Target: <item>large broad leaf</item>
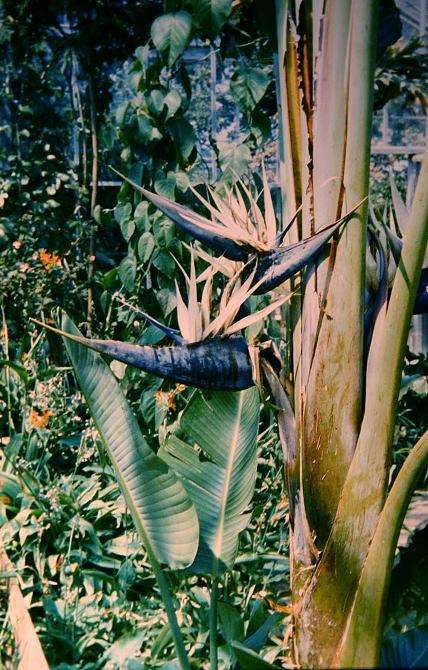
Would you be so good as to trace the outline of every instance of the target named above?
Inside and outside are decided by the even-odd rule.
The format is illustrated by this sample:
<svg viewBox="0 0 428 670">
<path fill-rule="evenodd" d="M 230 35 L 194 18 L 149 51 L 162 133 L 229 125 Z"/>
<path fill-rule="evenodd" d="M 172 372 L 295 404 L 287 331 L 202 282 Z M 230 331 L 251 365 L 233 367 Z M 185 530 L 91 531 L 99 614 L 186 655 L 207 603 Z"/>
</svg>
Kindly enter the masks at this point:
<svg viewBox="0 0 428 670">
<path fill-rule="evenodd" d="M 64 338 L 65 345 L 79 384 L 102 440 L 111 460 L 128 507 L 146 548 L 152 557 L 172 567 L 182 567 L 191 563 L 196 552 L 198 537 L 198 521 L 195 509 L 182 484 L 162 460 L 155 455 L 145 441 L 134 416 L 121 389 L 108 366 L 98 354 L 77 342 Z M 62 320 L 62 327 L 65 332 L 77 336 L 82 335 L 65 314 Z"/>
<path fill-rule="evenodd" d="M 265 93 L 269 83 L 269 77 L 263 69 L 255 68 L 241 67 L 232 77 L 230 85 L 231 91 L 238 105 L 245 115 L 249 115 L 254 109 Z"/>
<path fill-rule="evenodd" d="M 192 126 L 187 120 L 174 118 L 169 121 L 167 125 L 167 128 L 174 142 L 176 150 L 178 151 L 184 161 L 188 160 L 195 146 L 196 139 L 194 130 Z"/>
<path fill-rule="evenodd" d="M 380 668 L 401 668 L 405 669 L 414 668 L 428 668 L 428 626 L 425 626 L 404 632 L 389 639 L 384 643 L 381 654 Z"/>
<path fill-rule="evenodd" d="M 164 57 L 169 67 L 171 67 L 187 46 L 190 38 L 192 25 L 192 17 L 188 12 L 184 11 L 178 11 L 180 12 L 165 14 L 159 17 L 153 22 L 151 29 L 151 37 L 156 48 Z"/>
<path fill-rule="evenodd" d="M 205 33 L 209 36 L 213 36 L 217 34 L 227 20 L 231 12 L 232 6 L 232 0 L 192 0 L 192 4 L 196 13 L 198 21 L 204 33 Z"/>
<path fill-rule="evenodd" d="M 256 444 L 259 416 L 259 401 L 257 389 L 253 388 L 237 393 L 231 392 L 195 393 L 182 416 L 179 428 L 185 439 L 180 439 L 177 434 L 171 435 L 159 454 L 183 480 L 185 486 L 197 509 L 200 525 L 200 544 L 192 570 L 217 575 L 233 565 L 238 545 L 239 534 L 247 525 L 249 518 L 245 511 L 252 498 L 256 473 Z M 193 446 L 199 446 L 203 453 L 203 459 Z"/>
</svg>

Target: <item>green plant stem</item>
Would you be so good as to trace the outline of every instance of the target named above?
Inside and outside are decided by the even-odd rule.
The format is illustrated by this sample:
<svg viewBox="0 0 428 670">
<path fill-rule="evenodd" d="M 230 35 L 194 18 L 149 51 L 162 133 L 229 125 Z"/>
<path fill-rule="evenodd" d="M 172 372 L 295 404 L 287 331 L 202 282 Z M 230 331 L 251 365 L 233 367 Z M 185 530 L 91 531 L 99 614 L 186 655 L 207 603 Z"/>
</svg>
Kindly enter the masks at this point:
<svg viewBox="0 0 428 670">
<path fill-rule="evenodd" d="M 338 645 L 337 634 L 344 630 L 352 607 L 366 557 L 380 518 L 385 499 L 400 380 L 411 315 L 428 237 L 428 149 L 421 167 L 415 195 L 406 230 L 401 257 L 385 316 L 380 324 L 379 335 L 374 336 L 368 361 L 366 403 L 365 413 L 356 449 L 344 486 L 331 534 L 311 585 L 306 594 L 304 607 L 307 620 L 314 622 L 316 632 L 330 621 L 332 645 L 329 650 L 337 652 Z M 325 650 L 325 640 L 320 647 Z"/>
<path fill-rule="evenodd" d="M 217 633 L 218 611 L 218 595 L 219 591 L 218 586 L 218 578 L 214 576 L 212 580 L 211 596 L 209 624 L 210 634 L 210 670 L 218 670 L 218 644 Z"/>
<path fill-rule="evenodd" d="M 90 113 L 90 125 L 92 148 L 92 181 L 90 207 L 91 226 L 90 230 L 89 247 L 88 276 L 87 316 L 89 328 L 91 328 L 93 307 L 93 289 L 92 285 L 95 268 L 95 234 L 94 211 L 97 203 L 98 191 L 98 178 L 99 154 L 97 128 L 97 116 L 95 92 L 92 70 L 90 64 L 89 67 L 87 77 Z"/>
<path fill-rule="evenodd" d="M 363 283 L 365 260 L 366 205 L 362 205 L 342 232 L 337 251 L 332 280 L 328 292 L 326 310 L 312 363 L 308 355 L 312 355 L 312 336 L 313 300 L 317 293 L 314 281 L 305 291 L 303 319 L 302 353 L 303 383 L 308 383 L 302 394 L 305 420 L 302 443 L 305 502 L 310 528 L 315 534 L 318 549 L 326 547 L 313 576 L 302 588 L 302 597 L 294 598 L 297 606 L 296 629 L 296 644 L 298 660 L 302 667 L 329 667 L 341 638 L 357 585 L 361 563 L 368 551 L 361 538 L 360 527 L 355 521 L 366 495 L 367 459 L 359 480 L 363 491 L 345 507 L 343 503 L 350 487 L 343 482 L 358 439 L 363 389 Z M 348 79 L 346 146 L 344 169 L 345 200 L 343 208 L 348 209 L 365 197 L 368 186 L 374 62 L 373 46 L 375 42 L 377 23 L 377 3 L 370 0 L 357 0 L 351 4 L 349 46 L 345 52 L 345 41 L 340 42 L 342 53 L 334 55 L 344 59 L 349 70 Z M 351 548 L 338 527 L 336 512 L 341 506 L 346 515 L 353 544 Z M 327 3 L 327 7 L 339 9 L 338 5 Z M 371 439 L 372 452 L 376 441 Z"/>
<path fill-rule="evenodd" d="M 149 560 L 155 576 L 168 620 L 170 627 L 178 662 L 181 670 L 190 670 L 190 666 L 182 635 L 178 623 L 174 604 L 170 592 L 166 576 L 155 556 L 147 544 L 145 545 Z"/>
<path fill-rule="evenodd" d="M 7 405 L 8 427 L 8 432 L 9 437 L 13 428 L 12 419 L 11 406 L 10 383 L 10 371 L 7 365 L 5 368 L 6 386 Z M 4 343 L 4 356 L 6 360 L 9 360 L 9 347 L 8 328 L 3 304 L 1 304 L 2 326 L 2 331 Z"/>
<path fill-rule="evenodd" d="M 357 667 L 374 668 L 378 666 L 383 627 L 384 614 L 396 546 L 405 514 L 418 481 L 428 464 L 428 431 L 426 431 L 410 452 L 393 485 L 382 512 L 361 576 L 356 597 L 343 640 L 340 654 L 337 663 L 337 667 Z"/>
</svg>

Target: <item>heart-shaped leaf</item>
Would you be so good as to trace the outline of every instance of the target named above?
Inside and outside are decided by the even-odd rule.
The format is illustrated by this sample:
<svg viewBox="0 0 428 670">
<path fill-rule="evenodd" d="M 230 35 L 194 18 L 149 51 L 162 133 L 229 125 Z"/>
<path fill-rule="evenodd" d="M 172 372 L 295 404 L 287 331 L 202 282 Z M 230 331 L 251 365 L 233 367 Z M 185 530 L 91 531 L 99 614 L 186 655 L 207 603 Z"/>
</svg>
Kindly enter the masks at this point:
<svg viewBox="0 0 428 670">
<path fill-rule="evenodd" d="M 173 13 L 165 14 L 157 18 L 153 23 L 151 29 L 151 37 L 156 48 L 163 56 L 168 66 L 171 68 L 177 59 L 188 45 L 191 33 L 192 25 L 192 17 L 187 11 L 180 11 Z"/>
</svg>

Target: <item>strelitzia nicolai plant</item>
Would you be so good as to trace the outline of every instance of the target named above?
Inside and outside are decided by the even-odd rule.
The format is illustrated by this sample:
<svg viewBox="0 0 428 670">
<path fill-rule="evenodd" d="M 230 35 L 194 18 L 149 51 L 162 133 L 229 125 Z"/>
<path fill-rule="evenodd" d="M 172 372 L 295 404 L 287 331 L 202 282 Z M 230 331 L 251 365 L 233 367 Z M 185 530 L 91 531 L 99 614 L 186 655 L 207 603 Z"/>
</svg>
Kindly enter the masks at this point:
<svg viewBox="0 0 428 670">
<path fill-rule="evenodd" d="M 427 158 L 425 158 L 407 225 L 397 271 L 389 299 L 384 288 L 368 353 L 364 351 L 364 294 L 366 275 L 367 202 L 360 204 L 329 254 L 302 276 L 301 297 L 292 300 L 288 324 L 293 333 L 292 367 L 294 372 L 295 444 L 293 482 L 296 511 L 292 533 L 292 563 L 295 661 L 302 667 L 376 667 L 378 663 L 384 606 L 396 532 L 417 471 L 426 465 L 428 435 L 424 436 L 387 498 L 388 474 L 400 376 L 411 314 L 428 235 Z M 373 85 L 373 46 L 376 41 L 377 3 L 364 0 L 305 2 L 276 3 L 278 38 L 278 79 L 281 108 L 281 184 L 284 194 L 284 220 L 301 205 L 304 193 L 311 203 L 302 209 L 299 229 L 292 230 L 288 241 L 295 242 L 310 231 L 315 232 L 368 195 Z M 372 588 L 369 602 L 367 584 Z"/>
<path fill-rule="evenodd" d="M 327 257 L 293 266 L 296 271 L 308 266 L 302 276 L 300 295 L 293 297 L 287 323 L 294 337 L 288 367 L 293 370 L 294 403 L 290 403 L 272 371 L 267 369 L 275 401 L 281 406 L 282 437 L 292 506 L 292 586 L 295 662 L 303 667 L 374 667 L 378 664 L 384 605 L 396 537 L 414 481 L 428 461 L 428 434 L 423 435 L 387 498 L 388 474 L 400 376 L 409 324 L 428 236 L 428 157 L 424 160 L 390 295 L 385 291 L 385 271 L 380 269 L 373 331 L 369 350 L 364 350 L 364 330 L 367 230 L 367 204 L 372 106 L 377 3 L 366 0 L 276 2 L 278 41 L 278 91 L 280 103 L 280 174 L 284 206 L 284 229 L 298 211 L 298 224 L 287 231 L 285 251 L 257 249 L 243 235 L 239 238 L 195 214 L 142 189 L 142 194 L 202 243 L 233 260 L 247 260 L 252 254 L 259 258 L 259 272 L 274 279 L 263 288 L 278 286 L 294 273 L 275 268 L 275 260 L 285 258 L 287 248 L 301 251 L 306 241 L 314 240 L 346 211 L 351 212 L 351 222 L 337 235 Z M 214 200 L 216 208 L 206 202 L 215 219 L 224 219 L 226 208 Z M 322 243 L 310 261 L 326 247 Z M 379 248 L 379 265 L 385 261 Z"/>
<path fill-rule="evenodd" d="M 397 535 L 414 483 L 428 461 L 428 432 L 415 446 L 388 494 L 388 476 L 399 383 L 409 323 L 428 237 L 428 156 L 424 158 L 413 204 L 408 219 L 397 271 L 389 298 L 384 290 L 373 316 L 375 322 L 368 352 L 364 350 L 364 326 L 367 238 L 367 203 L 377 3 L 371 0 L 309 0 L 276 2 L 278 49 L 278 95 L 280 103 L 280 179 L 283 196 L 284 239 L 273 241 L 273 225 L 262 226 L 260 240 L 248 223 L 243 204 L 236 192 L 228 197 L 231 207 L 241 213 L 226 227 L 229 209 L 221 202 L 207 203 L 217 223 L 135 185 L 148 199 L 203 244 L 232 261 L 249 262 L 250 285 L 266 290 L 280 286 L 300 270 L 300 292 L 293 295 L 286 322 L 293 339 L 287 368 L 292 370 L 293 403 L 268 362 L 264 367 L 276 404 L 281 407 L 279 426 L 285 460 L 291 509 L 292 604 L 294 624 L 294 662 L 301 667 L 376 667 L 378 663 L 385 599 Z M 192 479 L 199 466 L 190 447 L 173 441 L 165 458 L 191 490 L 201 483 Z M 94 344 L 72 335 L 72 345 L 81 349 Z M 197 301 L 194 295 L 179 308 L 184 316 Z M 232 467 L 221 448 L 219 457 L 229 475 Z M 217 539 L 213 575 L 218 573 L 219 544 Z M 244 395 L 233 409 L 242 417 Z M 224 349 L 233 341 L 230 335 L 218 341 Z M 286 230 L 297 211 L 297 225 Z M 327 257 L 325 243 L 333 238 Z M 340 229 L 344 216 L 352 220 Z M 211 668 L 217 668 L 215 648 Z M 182 346 L 199 347 L 199 341 Z"/>
</svg>

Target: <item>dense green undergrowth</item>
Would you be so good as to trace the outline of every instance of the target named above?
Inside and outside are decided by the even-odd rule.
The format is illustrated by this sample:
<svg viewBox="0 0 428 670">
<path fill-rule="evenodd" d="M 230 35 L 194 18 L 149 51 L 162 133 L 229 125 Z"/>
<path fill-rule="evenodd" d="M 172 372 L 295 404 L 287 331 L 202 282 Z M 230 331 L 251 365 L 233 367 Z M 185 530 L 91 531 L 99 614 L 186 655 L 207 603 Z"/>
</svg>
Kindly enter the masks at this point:
<svg viewBox="0 0 428 670">
<path fill-rule="evenodd" d="M 1 542 L 18 573 L 20 583 L 51 668 L 173 668 L 174 653 L 171 637 L 153 575 L 111 468 L 68 368 L 41 370 L 35 359 L 48 353 L 41 339 L 30 357 L 25 359 L 21 368 L 7 368 L 12 415 L 16 432 L 2 439 L 1 464 Z M 291 610 L 288 576 L 288 503 L 284 491 L 280 450 L 272 411 L 264 408 L 258 445 L 258 471 L 255 497 L 251 505 L 251 523 L 242 536 L 234 569 L 227 575 L 219 597 L 223 607 L 220 657 L 229 658 L 227 643 L 232 633 L 242 639 L 255 629 L 255 621 L 267 621 L 264 644 L 268 650 L 267 658 L 279 657 Z M 195 667 L 205 667 L 208 639 L 209 588 L 205 578 L 170 573 L 183 633 Z M 425 428 L 427 367 L 425 358 L 409 356 L 402 391 L 396 437 L 393 475 L 411 446 Z M 423 586 L 417 575 L 417 563 L 407 562 L 403 558 L 397 566 L 397 573 L 408 575 L 404 585 L 397 583 L 390 605 L 389 628 L 398 630 L 409 621 L 416 626 L 425 622 Z M 146 430 L 154 437 L 173 424 L 187 400 L 189 391 L 161 391 L 156 383 L 152 389 L 152 415 Z M 7 614 L 7 599 L 4 590 L 1 596 L 1 660 L 6 668 L 13 661 L 15 648 Z M 5 372 L 2 368 L 2 393 L 6 395 Z M 144 403 L 149 403 L 146 389 Z"/>
</svg>

